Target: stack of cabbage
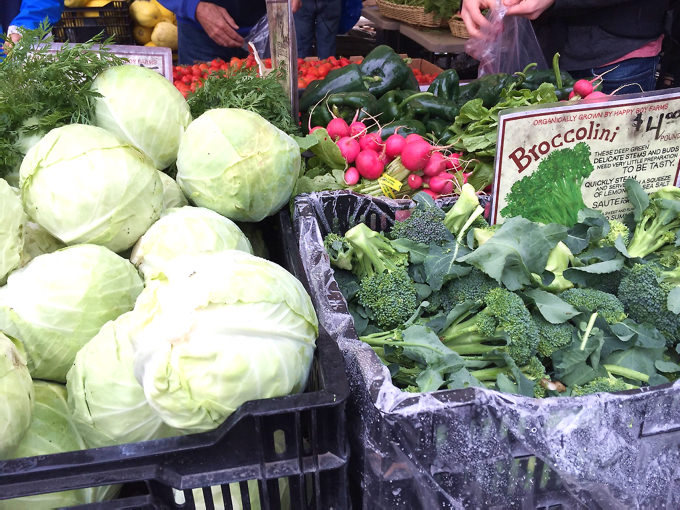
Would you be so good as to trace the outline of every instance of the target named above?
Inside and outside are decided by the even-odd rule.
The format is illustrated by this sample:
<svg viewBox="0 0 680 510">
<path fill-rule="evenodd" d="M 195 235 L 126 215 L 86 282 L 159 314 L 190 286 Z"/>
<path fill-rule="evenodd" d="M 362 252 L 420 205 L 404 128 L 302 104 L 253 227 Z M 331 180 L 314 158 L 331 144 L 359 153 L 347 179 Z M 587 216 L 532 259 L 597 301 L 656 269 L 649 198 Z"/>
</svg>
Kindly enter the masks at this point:
<svg viewBox="0 0 680 510">
<path fill-rule="evenodd" d="M 106 70 L 96 81 L 96 126 L 72 124 L 50 131 L 27 152 L 20 169 L 20 190 L 0 181 L 0 460 L 111 445 L 216 429 L 242 402 L 303 391 L 307 380 L 318 330 L 315 312 L 302 284 L 278 265 L 253 255 L 249 240 L 230 218 L 254 222 L 277 211 L 288 199 L 299 171 L 300 153 L 294 141 L 254 113 L 227 109 L 210 111 L 192 123 L 188 107 L 177 90 L 157 74 L 142 68 L 127 66 Z M 52 507 L 92 502 L 115 495 L 115 486 L 0 501 L 0 508 Z M 174 164 L 178 156 L 179 184 L 161 170 Z"/>
</svg>

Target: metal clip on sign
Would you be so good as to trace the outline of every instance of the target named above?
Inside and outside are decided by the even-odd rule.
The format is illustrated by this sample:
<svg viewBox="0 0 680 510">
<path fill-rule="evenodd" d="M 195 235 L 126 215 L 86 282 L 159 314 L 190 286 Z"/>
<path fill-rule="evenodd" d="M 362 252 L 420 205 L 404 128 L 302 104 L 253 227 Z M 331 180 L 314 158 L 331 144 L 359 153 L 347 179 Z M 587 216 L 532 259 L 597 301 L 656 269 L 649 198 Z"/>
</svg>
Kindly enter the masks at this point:
<svg viewBox="0 0 680 510">
<path fill-rule="evenodd" d="M 282 84 L 291 101 L 291 111 L 293 118 L 297 123 L 299 110 L 298 106 L 297 71 L 297 51 L 295 27 L 292 11 L 288 0 L 266 0 L 266 4 L 270 36 L 270 44 L 272 67 L 284 66 L 286 79 Z"/>
</svg>

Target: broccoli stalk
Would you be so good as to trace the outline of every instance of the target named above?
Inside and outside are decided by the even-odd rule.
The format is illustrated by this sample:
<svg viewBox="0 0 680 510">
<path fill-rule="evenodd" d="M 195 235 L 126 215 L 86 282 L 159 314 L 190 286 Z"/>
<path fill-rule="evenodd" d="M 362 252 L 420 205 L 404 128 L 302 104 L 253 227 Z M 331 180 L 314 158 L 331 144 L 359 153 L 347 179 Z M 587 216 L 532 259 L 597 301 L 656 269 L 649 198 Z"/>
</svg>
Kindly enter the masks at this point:
<svg viewBox="0 0 680 510">
<path fill-rule="evenodd" d="M 335 267 L 346 270 L 352 270 L 353 249 L 346 239 L 338 234 L 334 233 L 329 233 L 324 239 L 324 246 L 329 256 L 331 264 Z"/>
<path fill-rule="evenodd" d="M 586 207 L 582 195 L 581 188 L 584 181 L 593 172 L 594 168 L 590 160 L 590 150 L 587 144 L 580 142 L 573 147 L 553 151 L 539 163 L 538 168 L 531 174 L 515 182 L 506 198 L 507 204 L 500 213 L 505 217 L 521 216 L 529 220 L 546 224 L 557 223 L 571 227 L 578 222 L 578 212 Z"/>
<path fill-rule="evenodd" d="M 534 356 L 539 340 L 538 331 L 530 313 L 519 296 L 503 288 L 498 287 L 490 290 L 478 306 L 471 306 L 470 310 L 464 313 L 440 334 L 440 338 L 445 345 L 461 355 L 483 354 L 502 349 L 519 365 L 524 365 Z"/>
<path fill-rule="evenodd" d="M 636 223 L 634 232 L 627 249 L 629 256 L 634 258 L 638 257 L 642 258 L 658 250 L 665 245 L 675 242 L 676 232 L 680 227 L 680 189 L 673 186 L 667 186 L 649 194 L 649 205 L 643 210 L 640 218 Z"/>
<path fill-rule="evenodd" d="M 544 290 L 551 292 L 560 292 L 569 289 L 573 287 L 573 283 L 564 277 L 563 272 L 574 262 L 574 257 L 567 245 L 560 241 L 550 252 L 546 264 L 545 270 L 553 273 L 554 277 L 552 281 L 547 285 L 543 285 L 540 275 L 532 274 L 535 282 Z"/>
<path fill-rule="evenodd" d="M 462 187 L 459 195 L 454 205 L 446 214 L 443 221 L 446 227 L 457 239 L 460 243 L 468 228 L 483 214 L 484 210 L 480 203 L 474 187 L 470 183 L 465 183 Z"/>
</svg>

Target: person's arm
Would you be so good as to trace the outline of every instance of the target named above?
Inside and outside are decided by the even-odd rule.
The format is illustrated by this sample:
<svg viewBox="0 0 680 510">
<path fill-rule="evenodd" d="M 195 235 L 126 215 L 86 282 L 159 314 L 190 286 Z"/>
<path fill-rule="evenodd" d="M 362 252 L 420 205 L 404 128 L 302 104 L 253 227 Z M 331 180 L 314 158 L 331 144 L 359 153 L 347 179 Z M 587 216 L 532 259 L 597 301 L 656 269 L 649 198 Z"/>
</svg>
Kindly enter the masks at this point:
<svg viewBox="0 0 680 510">
<path fill-rule="evenodd" d="M 50 24 L 54 24 L 60 19 L 63 9 L 63 0 L 23 0 L 20 9 L 19 14 L 13 19 L 8 28 L 8 34 L 18 34 L 18 27 L 22 27 L 28 29 L 35 29 L 48 17 Z"/>
<path fill-rule="evenodd" d="M 161 0 L 158 2 L 176 15 L 176 17 L 197 21 L 196 16 L 196 10 L 200 0 Z"/>
</svg>

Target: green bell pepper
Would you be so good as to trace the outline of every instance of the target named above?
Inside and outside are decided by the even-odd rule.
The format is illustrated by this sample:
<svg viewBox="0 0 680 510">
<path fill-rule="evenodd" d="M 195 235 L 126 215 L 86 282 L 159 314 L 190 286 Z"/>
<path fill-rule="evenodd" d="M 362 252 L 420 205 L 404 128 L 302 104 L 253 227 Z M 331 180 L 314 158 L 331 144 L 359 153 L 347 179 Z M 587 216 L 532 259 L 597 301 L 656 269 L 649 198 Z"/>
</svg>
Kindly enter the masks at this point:
<svg viewBox="0 0 680 510">
<path fill-rule="evenodd" d="M 312 108 L 311 119 L 312 126 L 320 126 L 325 127 L 332 118 L 337 117 L 343 118 L 348 124 L 355 120 L 362 120 L 371 116 L 375 116 L 377 112 L 377 101 L 375 97 L 368 92 L 341 92 L 331 94 L 317 106 Z"/>
<path fill-rule="evenodd" d="M 460 110 L 460 106 L 456 102 L 434 96 L 427 92 L 414 94 L 405 99 L 400 106 L 400 112 L 403 117 L 414 118 L 420 120 L 427 120 L 431 118 L 439 118 L 453 123 Z"/>
<path fill-rule="evenodd" d="M 448 128 L 451 126 L 451 122 L 435 117 L 436 118 L 430 118 L 425 124 L 427 130 L 434 135 L 437 140 L 443 138 L 447 133 Z"/>
<path fill-rule="evenodd" d="M 427 91 L 438 97 L 454 101 L 457 100 L 460 92 L 459 87 L 459 77 L 457 71 L 454 69 L 447 69 L 438 75 L 430 85 Z"/>
<path fill-rule="evenodd" d="M 425 126 L 421 121 L 414 119 L 400 119 L 379 127 L 375 125 L 368 129 L 369 132 L 379 132 L 382 139 L 385 140 L 393 134 L 397 133 L 404 136 L 415 133 L 425 137 L 428 131 Z"/>
<path fill-rule="evenodd" d="M 307 87 L 300 98 L 299 103 L 299 107 L 301 111 L 309 111 L 313 106 L 322 101 L 329 95 L 333 93 L 344 92 L 367 92 L 368 90 L 364 83 L 364 79 L 357 64 L 350 64 L 341 68 L 330 71 L 324 79 L 311 82 Z"/>
<path fill-rule="evenodd" d="M 377 102 L 377 109 L 378 121 L 382 124 L 386 124 L 400 117 L 399 105 L 413 93 L 411 91 L 401 90 L 391 90 L 380 97 Z"/>
<path fill-rule="evenodd" d="M 390 90 L 401 88 L 405 86 L 412 86 L 411 77 L 415 81 L 417 86 L 417 81 L 411 70 L 401 57 L 391 48 L 385 45 L 379 45 L 368 53 L 360 65 L 360 71 L 364 78 L 364 82 L 369 92 L 378 97 Z"/>
</svg>

